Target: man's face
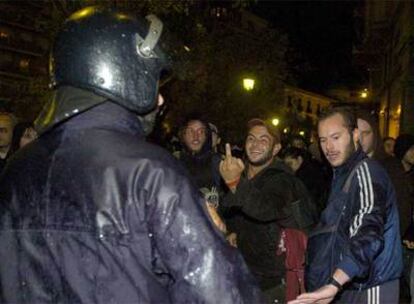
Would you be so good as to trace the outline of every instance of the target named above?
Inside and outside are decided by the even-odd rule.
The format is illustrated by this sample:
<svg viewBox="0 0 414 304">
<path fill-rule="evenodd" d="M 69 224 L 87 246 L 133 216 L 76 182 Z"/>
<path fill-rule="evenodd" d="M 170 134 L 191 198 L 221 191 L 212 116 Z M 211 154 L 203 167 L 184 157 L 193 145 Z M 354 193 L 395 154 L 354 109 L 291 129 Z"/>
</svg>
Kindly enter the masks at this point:
<svg viewBox="0 0 414 304">
<path fill-rule="evenodd" d="M 387 139 L 384 143 L 384 149 L 386 153 L 390 155 L 394 155 L 394 152 L 395 140 L 391 138 Z"/>
<path fill-rule="evenodd" d="M 352 136 L 346 127 L 345 122 L 341 114 L 336 114 L 319 122 L 318 127 L 319 138 L 321 147 L 327 159 L 332 167 L 337 167 L 345 163 L 350 156 L 356 149 L 356 145 L 358 138 L 358 131 L 354 129 Z"/>
<path fill-rule="evenodd" d="M 403 160 L 406 163 L 412 166 L 414 165 L 414 145 L 410 147 L 404 155 Z"/>
<path fill-rule="evenodd" d="M 11 144 L 13 132 L 13 125 L 10 116 L 0 114 L 0 149 L 4 149 L 8 148 Z"/>
<path fill-rule="evenodd" d="M 272 136 L 264 126 L 255 126 L 250 129 L 246 139 L 245 146 L 245 150 L 250 164 L 256 166 L 261 166 L 271 162 L 273 158 L 277 153 L 280 149 L 280 143 L 275 150 L 274 139 Z"/>
<path fill-rule="evenodd" d="M 300 156 L 297 158 L 292 157 L 290 156 L 286 156 L 284 159 L 285 164 L 286 164 L 291 168 L 293 172 L 296 172 L 301 166 L 303 162 L 303 160 L 301 156 Z"/>
<path fill-rule="evenodd" d="M 292 140 L 291 146 L 297 148 L 301 149 L 305 149 L 306 147 L 305 142 L 303 140 L 296 138 Z"/>
<path fill-rule="evenodd" d="M 25 146 L 37 138 L 37 133 L 33 128 L 29 127 L 28 129 L 27 127 L 23 134 L 21 138 L 20 137 L 19 147 L 21 148 Z"/>
<path fill-rule="evenodd" d="M 374 151 L 374 143 L 375 139 L 374 138 L 374 134 L 370 125 L 367 121 L 361 119 L 357 119 L 357 122 L 359 134 L 359 140 L 361 145 L 364 152 L 369 155 L 370 153 Z"/>
<path fill-rule="evenodd" d="M 184 143 L 188 149 L 192 152 L 196 153 L 200 151 L 206 141 L 206 127 L 201 121 L 195 120 L 189 122 L 183 133 L 183 139 Z"/>
<path fill-rule="evenodd" d="M 213 132 L 212 133 L 212 146 L 215 147 L 219 144 L 221 139 L 220 138 L 217 133 Z"/>
</svg>

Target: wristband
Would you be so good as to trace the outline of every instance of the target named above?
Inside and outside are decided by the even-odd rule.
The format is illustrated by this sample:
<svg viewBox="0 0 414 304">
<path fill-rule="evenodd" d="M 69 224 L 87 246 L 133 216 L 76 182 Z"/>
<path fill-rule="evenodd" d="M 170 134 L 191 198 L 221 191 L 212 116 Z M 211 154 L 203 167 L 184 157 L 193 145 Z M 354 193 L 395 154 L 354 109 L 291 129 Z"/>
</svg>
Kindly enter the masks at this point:
<svg viewBox="0 0 414 304">
<path fill-rule="evenodd" d="M 334 277 L 331 277 L 328 283 L 329 284 L 334 286 L 339 289 L 337 290 L 340 291 L 341 291 L 343 287 Z"/>
<path fill-rule="evenodd" d="M 238 178 L 235 180 L 230 182 L 226 182 L 226 185 L 229 187 L 227 188 L 232 188 L 237 186 L 240 180 L 240 178 Z"/>
</svg>

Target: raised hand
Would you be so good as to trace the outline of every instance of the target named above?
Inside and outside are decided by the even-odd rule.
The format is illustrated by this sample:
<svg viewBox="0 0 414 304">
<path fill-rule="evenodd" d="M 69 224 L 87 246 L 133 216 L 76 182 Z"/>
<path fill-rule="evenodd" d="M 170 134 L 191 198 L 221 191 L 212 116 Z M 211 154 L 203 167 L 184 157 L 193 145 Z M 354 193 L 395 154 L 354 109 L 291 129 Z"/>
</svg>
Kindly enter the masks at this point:
<svg viewBox="0 0 414 304">
<path fill-rule="evenodd" d="M 231 148 L 229 143 L 226 143 L 225 148 L 226 152 L 225 157 L 220 163 L 220 173 L 227 185 L 231 184 L 239 180 L 241 175 L 245 168 L 245 166 L 242 160 L 236 157 L 233 157 L 231 152 Z"/>
</svg>

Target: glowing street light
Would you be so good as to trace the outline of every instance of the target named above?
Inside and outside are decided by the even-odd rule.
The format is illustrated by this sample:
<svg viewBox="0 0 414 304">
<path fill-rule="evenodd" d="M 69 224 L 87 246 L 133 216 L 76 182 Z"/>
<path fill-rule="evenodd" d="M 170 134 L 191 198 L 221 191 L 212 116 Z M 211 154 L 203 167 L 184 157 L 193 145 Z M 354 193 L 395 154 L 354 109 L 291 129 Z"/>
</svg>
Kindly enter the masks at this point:
<svg viewBox="0 0 414 304">
<path fill-rule="evenodd" d="M 305 137 L 305 132 L 304 131 L 300 131 L 299 134 L 299 135 L 303 137 L 304 135 Z"/>
<path fill-rule="evenodd" d="M 246 91 L 250 91 L 254 89 L 255 81 L 254 79 L 248 78 L 244 78 L 243 81 L 243 86 Z"/>
<path fill-rule="evenodd" d="M 365 88 L 361 93 L 360 95 L 362 99 L 363 97 L 364 99 L 368 97 L 368 89 Z"/>
<path fill-rule="evenodd" d="M 274 126 L 278 126 L 280 121 L 279 120 L 278 118 L 274 118 L 273 120 L 272 118 L 272 123 Z"/>
</svg>

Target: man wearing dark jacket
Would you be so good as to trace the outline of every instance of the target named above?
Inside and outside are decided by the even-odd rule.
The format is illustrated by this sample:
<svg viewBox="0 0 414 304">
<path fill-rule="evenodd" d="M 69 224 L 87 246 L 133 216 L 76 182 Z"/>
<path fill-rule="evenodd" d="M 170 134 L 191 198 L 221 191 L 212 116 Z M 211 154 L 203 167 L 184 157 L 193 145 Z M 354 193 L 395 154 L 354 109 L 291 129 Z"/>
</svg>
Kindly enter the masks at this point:
<svg viewBox="0 0 414 304">
<path fill-rule="evenodd" d="M 219 202 L 219 195 L 221 192 L 221 179 L 219 171 L 219 164 L 221 160 L 220 155 L 213 151 L 211 130 L 208 123 L 196 115 L 192 115 L 186 119 L 186 121 L 180 131 L 180 137 L 183 147 L 182 151 L 176 155 L 177 157 L 188 170 L 195 184 L 203 194 L 207 201 L 213 204 L 212 205 L 217 206 Z"/>
<path fill-rule="evenodd" d="M 359 141 L 362 149 L 367 156 L 379 162 L 386 170 L 396 191 L 397 203 L 399 212 L 400 230 L 401 235 L 403 236 L 411 222 L 411 218 L 413 199 L 407 186 L 408 180 L 404 173 L 404 169 L 403 165 L 399 159 L 386 153 L 379 133 L 378 121 L 375 114 L 360 110 L 356 112 L 359 135 Z"/>
<path fill-rule="evenodd" d="M 294 147 L 290 147 L 283 151 L 283 160 L 292 170 L 295 176 L 299 178 L 304 184 L 311 195 L 319 216 L 326 205 L 327 192 L 329 191 L 328 182 L 323 173 L 323 169 L 319 162 L 311 158 L 309 154 L 306 150 Z"/>
<path fill-rule="evenodd" d="M 318 129 L 321 147 L 334 172 L 328 205 L 322 214 L 320 222 L 309 238 L 308 247 L 309 264 L 305 275 L 309 292 L 301 295 L 290 304 L 309 303 L 328 303 L 332 301 L 336 303 L 399 303 L 399 280 L 402 270 L 402 257 L 397 204 L 394 188 L 384 169 L 375 161 L 367 157 L 358 144 L 358 132 L 356 118 L 349 110 L 341 108 L 335 108 L 326 112 L 319 120 Z"/>
<path fill-rule="evenodd" d="M 356 112 L 359 135 L 359 140 L 362 150 L 371 158 L 379 162 L 386 170 L 395 189 L 399 213 L 400 229 L 400 233 L 403 240 L 403 255 L 404 269 L 403 276 L 401 280 L 401 299 L 404 300 L 410 297 L 410 291 L 408 287 L 410 283 L 410 271 L 414 255 L 413 249 L 408 248 L 408 244 L 404 244 L 404 236 L 408 236 L 411 232 L 412 214 L 414 199 L 413 193 L 411 187 L 411 181 L 409 177 L 404 171 L 404 167 L 400 159 L 385 152 L 384 146 L 379 133 L 378 119 L 376 113 L 372 113 L 362 110 Z"/>
<path fill-rule="evenodd" d="M 191 184 L 185 171 L 169 153 L 145 141 L 144 134 L 149 132 L 154 118 L 156 102 L 163 103 L 156 87 L 165 57 L 157 42 L 162 31 L 162 24 L 153 14 L 142 20 L 124 13 L 96 7 L 88 7 L 71 15 L 58 36 L 52 52 L 52 74 L 56 92 L 37 122 L 41 137 L 14 155 L 0 180 L 0 273 L 1 303 L 255 303 L 259 301 L 259 292 L 240 255 L 228 245 L 208 217 L 203 200 Z"/>
<path fill-rule="evenodd" d="M 13 114 L 6 112 L 0 112 L 0 173 L 6 164 L 7 160 L 11 153 L 13 130 L 16 124 L 16 120 Z"/>
<path fill-rule="evenodd" d="M 270 124 L 258 119 L 253 119 L 248 124 L 245 148 L 247 159 L 247 167 L 242 160 L 231 155 L 230 145 L 226 143 L 226 156 L 220 165 L 220 172 L 230 190 L 223 202 L 223 208 L 228 209 L 222 212 L 227 219 L 228 229 L 234 233 L 232 237 L 237 237 L 236 243 L 251 271 L 256 277 L 268 303 L 285 303 L 285 288 L 284 284 L 285 272 L 285 255 L 277 255 L 279 247 L 283 247 L 281 240 L 281 231 L 282 227 L 297 228 L 298 226 L 289 204 L 297 200 L 297 193 L 295 193 L 293 179 L 296 179 L 286 165 L 275 157 L 281 149 L 280 136 L 277 130 Z"/>
</svg>

